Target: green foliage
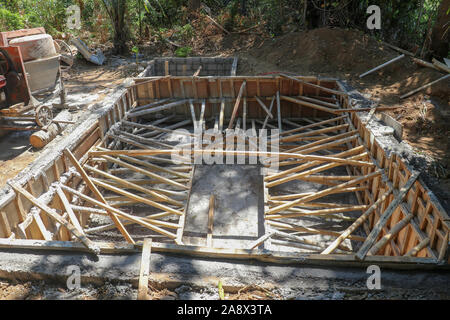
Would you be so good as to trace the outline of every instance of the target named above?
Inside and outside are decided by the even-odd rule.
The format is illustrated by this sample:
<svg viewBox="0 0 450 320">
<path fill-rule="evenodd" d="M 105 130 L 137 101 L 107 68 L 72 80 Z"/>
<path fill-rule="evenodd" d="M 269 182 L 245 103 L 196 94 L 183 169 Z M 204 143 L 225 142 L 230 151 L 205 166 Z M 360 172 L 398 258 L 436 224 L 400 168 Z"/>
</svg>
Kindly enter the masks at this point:
<svg viewBox="0 0 450 320">
<path fill-rule="evenodd" d="M 175 52 L 175 56 L 178 57 L 185 57 L 189 56 L 192 52 L 192 48 L 190 47 L 180 47 L 182 48 L 178 48 Z"/>
<path fill-rule="evenodd" d="M 189 40 L 193 37 L 194 33 L 194 30 L 190 24 L 186 24 L 186 25 L 180 27 L 180 26 L 175 27 L 175 34 L 176 40 L 180 40 L 184 41 Z"/>
<path fill-rule="evenodd" d="M 8 10 L 4 8 L 0 8 L 0 29 L 3 31 L 9 31 L 19 29 L 21 29 L 25 27 L 25 23 L 23 17 L 17 13 L 13 13 Z"/>
</svg>

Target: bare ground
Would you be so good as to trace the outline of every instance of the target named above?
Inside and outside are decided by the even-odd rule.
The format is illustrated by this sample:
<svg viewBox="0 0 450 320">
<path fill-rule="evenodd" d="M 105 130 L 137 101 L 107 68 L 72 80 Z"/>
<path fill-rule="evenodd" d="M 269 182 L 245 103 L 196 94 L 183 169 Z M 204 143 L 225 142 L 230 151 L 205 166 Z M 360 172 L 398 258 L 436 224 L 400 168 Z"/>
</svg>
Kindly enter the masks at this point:
<svg viewBox="0 0 450 320">
<path fill-rule="evenodd" d="M 240 56 L 238 74 L 256 75 L 282 71 L 305 75 L 318 75 L 324 77 L 335 77 L 346 81 L 370 99 L 378 101 L 380 105 L 401 106 L 396 110 L 387 112 L 404 125 L 404 139 L 420 154 L 431 160 L 427 162 L 418 162 L 428 173 L 427 182 L 448 211 L 450 207 L 450 160 L 449 133 L 450 109 L 449 81 L 443 82 L 402 101 L 400 95 L 442 76 L 438 71 L 416 66 L 408 57 L 362 79 L 358 75 L 397 56 L 396 52 L 358 31 L 324 28 L 306 32 L 291 33 L 275 39 L 257 33 L 224 35 L 208 22 L 197 20 L 192 23 L 199 32 L 185 44 L 193 47 L 193 55 L 205 55 Z M 60 285 L 52 285 L 40 282 L 14 283 L 0 281 L 0 299 L 109 299 L 132 298 L 137 294 L 129 284 L 116 285 L 108 284 L 98 287 L 90 287 L 78 292 L 69 292 Z M 65 78 L 69 95 L 83 93 L 99 95 L 92 103 L 99 101 L 126 77 L 136 74 L 135 66 L 117 65 L 94 66 L 78 59 L 75 66 Z M 321 292 L 294 292 L 290 294 L 273 290 L 268 292 L 259 288 L 246 288 L 238 292 L 226 293 L 228 299 L 285 299 L 308 298 L 373 299 L 449 299 L 440 293 L 433 292 L 392 290 L 388 292 L 369 294 L 362 292 L 342 291 L 336 296 L 334 290 Z M 0 139 L 0 187 L 40 155 L 42 151 L 31 148 L 28 141 L 29 133 L 12 133 Z M 171 56 L 175 50 L 174 46 L 148 41 L 141 50 L 149 60 L 153 56 Z M 155 299 L 182 299 L 184 290 L 195 297 L 201 297 L 201 292 L 187 288 L 173 291 L 153 288 L 150 296 Z M 209 288 L 206 296 L 213 299 L 219 298 L 215 288 Z M 80 115 L 87 105 L 74 115 Z"/>
</svg>

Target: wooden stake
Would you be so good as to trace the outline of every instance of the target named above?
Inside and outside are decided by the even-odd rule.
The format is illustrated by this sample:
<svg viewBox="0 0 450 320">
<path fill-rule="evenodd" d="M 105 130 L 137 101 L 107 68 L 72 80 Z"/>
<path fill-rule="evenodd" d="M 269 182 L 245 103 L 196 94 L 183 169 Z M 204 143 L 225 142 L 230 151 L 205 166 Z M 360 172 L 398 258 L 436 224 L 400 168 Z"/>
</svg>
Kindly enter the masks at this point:
<svg viewBox="0 0 450 320">
<path fill-rule="evenodd" d="M 152 244 L 152 238 L 145 238 L 143 244 L 140 271 L 138 290 L 138 300 L 148 300 L 148 287 L 150 267 L 151 248 Z"/>
<path fill-rule="evenodd" d="M 244 80 L 240 88 L 240 90 L 234 106 L 231 118 L 229 124 L 228 129 L 232 129 L 235 117 L 236 117 L 240 102 L 241 99 L 245 88 L 246 86 L 246 81 Z"/>
<path fill-rule="evenodd" d="M 277 109 L 278 125 L 279 133 L 281 136 L 282 132 L 282 126 L 281 115 L 281 111 L 280 94 L 278 90 L 276 96 L 277 105 Z"/>
<path fill-rule="evenodd" d="M 214 218 L 215 196 L 213 195 L 211 195 L 209 205 L 208 224 L 207 244 L 207 247 L 212 247 L 213 242 L 212 241 L 213 232 Z"/>
</svg>

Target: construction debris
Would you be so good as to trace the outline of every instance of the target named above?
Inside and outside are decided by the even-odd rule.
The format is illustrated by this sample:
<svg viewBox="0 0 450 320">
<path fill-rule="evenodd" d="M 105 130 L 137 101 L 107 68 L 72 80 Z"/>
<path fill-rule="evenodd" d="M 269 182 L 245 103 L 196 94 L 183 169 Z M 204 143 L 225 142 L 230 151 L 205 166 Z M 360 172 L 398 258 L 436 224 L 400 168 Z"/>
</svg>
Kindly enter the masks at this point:
<svg viewBox="0 0 450 320">
<path fill-rule="evenodd" d="M 399 56 L 390 60 L 389 61 L 378 66 L 360 75 L 359 78 L 363 78 L 365 76 L 383 68 L 399 60 L 404 58 L 405 56 L 405 54 L 403 54 Z"/>
<path fill-rule="evenodd" d="M 106 58 L 100 49 L 97 49 L 96 53 L 95 54 L 91 52 L 91 51 L 88 47 L 80 38 L 75 38 L 77 39 L 72 39 L 71 42 L 78 50 L 86 60 L 98 65 L 103 65 L 103 64 L 106 59 Z"/>
</svg>

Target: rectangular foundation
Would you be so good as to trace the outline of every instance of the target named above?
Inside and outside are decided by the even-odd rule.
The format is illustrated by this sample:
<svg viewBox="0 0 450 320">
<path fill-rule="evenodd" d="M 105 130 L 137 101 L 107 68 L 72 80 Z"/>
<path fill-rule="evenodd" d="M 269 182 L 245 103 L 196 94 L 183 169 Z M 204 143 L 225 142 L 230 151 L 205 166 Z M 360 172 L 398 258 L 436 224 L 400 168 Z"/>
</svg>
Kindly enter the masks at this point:
<svg viewBox="0 0 450 320">
<path fill-rule="evenodd" d="M 136 85 L 123 92 L 108 109 L 80 133 L 75 134 L 67 146 L 105 199 L 101 206 L 83 177 L 67 156 L 60 153 L 49 159 L 34 178 L 16 180 L 29 194 L 10 190 L 0 203 L 0 246 L 10 248 L 32 246 L 33 240 L 36 246 L 78 250 L 84 247 L 67 228 L 57 223 L 31 201 L 37 200 L 68 221 L 67 211 L 55 191 L 57 185 L 63 189 L 77 220 L 89 239 L 96 241 L 105 253 L 139 247 L 144 238 L 152 238 L 155 251 L 228 258 L 255 259 L 277 262 L 344 263 L 356 265 L 367 263 L 432 265 L 439 266 L 448 264 L 449 217 L 431 193 L 395 153 L 388 157 L 372 132 L 367 129 L 362 120 L 366 113 L 353 111 L 348 95 L 338 81 L 308 77 L 279 77 L 151 77 L 136 79 Z M 195 147 L 186 154 L 182 163 L 173 163 L 170 158 L 175 146 L 188 143 L 195 133 L 194 125 L 202 130 L 205 139 L 214 134 L 225 141 L 230 134 L 227 128 L 233 129 L 237 140 L 245 128 L 244 151 L 215 150 L 225 156 L 243 156 L 247 161 L 245 165 L 194 163 L 192 157 L 205 154 Z M 279 150 L 251 151 L 252 141 L 259 145 L 261 137 L 251 135 L 264 128 L 281 131 L 279 138 Z M 249 157 L 265 157 L 278 156 L 278 169 L 268 168 L 261 174 L 262 163 L 248 165 Z M 107 214 L 114 209 L 135 244 L 126 244 L 126 239 Z M 368 218 L 329 252 L 325 253 L 365 212 Z M 209 202 L 211 195 L 216 196 L 213 219 L 210 225 Z M 212 239 L 212 246 L 207 243 L 208 232 Z M 379 204 L 371 213 L 371 206 Z"/>
</svg>

